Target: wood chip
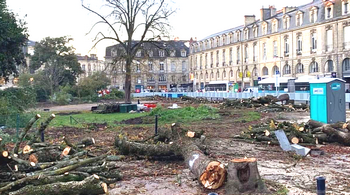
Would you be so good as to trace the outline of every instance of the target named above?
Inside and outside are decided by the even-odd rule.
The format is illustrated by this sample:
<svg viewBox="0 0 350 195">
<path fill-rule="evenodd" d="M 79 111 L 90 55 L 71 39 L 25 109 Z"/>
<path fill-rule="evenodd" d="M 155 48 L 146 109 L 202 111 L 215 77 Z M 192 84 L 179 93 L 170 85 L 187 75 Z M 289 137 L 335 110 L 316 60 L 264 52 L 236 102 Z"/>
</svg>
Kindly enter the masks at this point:
<svg viewBox="0 0 350 195">
<path fill-rule="evenodd" d="M 187 137 L 191 137 L 191 138 L 195 137 L 195 132 L 189 131 L 187 133 Z"/>
</svg>

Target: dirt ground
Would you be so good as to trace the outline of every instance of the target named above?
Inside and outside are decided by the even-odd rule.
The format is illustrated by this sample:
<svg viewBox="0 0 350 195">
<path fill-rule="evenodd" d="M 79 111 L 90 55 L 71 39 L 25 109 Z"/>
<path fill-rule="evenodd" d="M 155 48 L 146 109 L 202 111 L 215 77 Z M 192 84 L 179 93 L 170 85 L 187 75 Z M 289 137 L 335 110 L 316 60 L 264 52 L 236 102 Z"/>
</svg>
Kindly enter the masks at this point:
<svg viewBox="0 0 350 195">
<path fill-rule="evenodd" d="M 245 142 L 235 139 L 235 135 L 238 135 L 250 125 L 260 122 L 272 117 L 279 120 L 298 121 L 305 121 L 309 119 L 309 113 L 304 112 L 263 114 L 261 120 L 245 123 L 235 120 L 241 116 L 242 110 L 234 111 L 220 111 L 221 118 L 216 120 L 205 120 L 185 125 L 186 128 L 191 129 L 204 130 L 209 150 L 210 157 L 226 163 L 235 158 L 254 157 L 258 159 L 258 167 L 262 178 L 268 182 L 283 184 L 288 190 L 290 194 L 316 194 L 316 182 L 315 178 L 319 176 L 325 176 L 326 180 L 327 194 L 350 194 L 350 147 L 339 146 L 333 144 L 316 146 L 325 152 L 325 155 L 319 156 L 301 158 L 291 153 L 283 152 L 279 146 L 274 146 Z M 123 173 L 124 177 L 122 181 L 110 186 L 110 194 L 114 195 L 121 194 L 178 195 L 207 194 L 211 192 L 222 194 L 226 193 L 224 187 L 218 190 L 209 191 L 202 188 L 181 160 L 157 159 L 152 159 L 132 156 L 128 156 L 125 160 L 118 162 L 119 170 Z M 96 154 L 101 154 L 109 151 L 111 154 L 118 154 L 114 147 L 114 137 L 121 131 L 127 134 L 130 139 L 146 139 L 154 134 L 154 126 L 150 125 L 124 124 L 113 129 L 107 128 L 105 124 L 95 124 L 87 129 L 65 128 L 57 128 L 48 130 L 48 136 L 57 142 L 63 136 L 67 136 L 73 141 L 77 141 L 83 137 L 91 136 L 95 138 L 97 144 L 89 149 Z M 53 108 L 58 111 L 72 111 L 72 109 L 77 112 L 76 106 Z M 276 195 L 279 188 L 268 185 L 269 190 Z M 81 108 L 86 106 L 77 105 Z"/>
</svg>

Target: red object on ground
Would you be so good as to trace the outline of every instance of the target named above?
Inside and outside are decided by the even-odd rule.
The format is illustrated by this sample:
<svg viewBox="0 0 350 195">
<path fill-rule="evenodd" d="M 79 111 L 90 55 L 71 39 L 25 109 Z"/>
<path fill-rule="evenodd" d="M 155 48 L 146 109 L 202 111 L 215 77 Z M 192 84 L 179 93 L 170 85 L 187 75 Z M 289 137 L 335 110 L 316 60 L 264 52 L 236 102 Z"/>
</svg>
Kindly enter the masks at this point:
<svg viewBox="0 0 350 195">
<path fill-rule="evenodd" d="M 143 105 L 149 108 L 154 108 L 158 105 L 154 104 L 150 103 L 151 104 L 145 104 Z"/>
</svg>

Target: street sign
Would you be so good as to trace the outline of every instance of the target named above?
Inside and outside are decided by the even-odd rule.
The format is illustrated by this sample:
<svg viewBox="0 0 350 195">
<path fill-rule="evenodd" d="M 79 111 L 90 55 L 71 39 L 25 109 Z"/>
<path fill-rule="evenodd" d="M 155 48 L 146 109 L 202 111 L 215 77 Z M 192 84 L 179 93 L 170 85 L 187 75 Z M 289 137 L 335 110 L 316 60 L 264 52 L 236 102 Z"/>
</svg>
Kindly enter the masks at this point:
<svg viewBox="0 0 350 195">
<path fill-rule="evenodd" d="M 280 75 L 279 71 L 274 72 L 276 73 L 275 77 L 276 75 L 275 87 L 280 87 L 279 79 Z M 277 89 L 276 90 L 277 92 Z"/>
</svg>

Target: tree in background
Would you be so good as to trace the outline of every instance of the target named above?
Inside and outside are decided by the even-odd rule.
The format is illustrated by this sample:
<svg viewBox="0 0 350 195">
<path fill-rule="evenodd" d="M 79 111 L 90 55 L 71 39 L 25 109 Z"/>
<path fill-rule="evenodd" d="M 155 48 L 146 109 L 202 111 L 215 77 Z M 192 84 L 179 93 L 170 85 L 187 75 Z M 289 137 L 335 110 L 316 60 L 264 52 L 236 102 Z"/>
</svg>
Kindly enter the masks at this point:
<svg viewBox="0 0 350 195">
<path fill-rule="evenodd" d="M 111 11 L 106 18 L 101 14 L 84 5 L 84 3 L 82 6 L 89 11 L 97 15 L 102 20 L 93 25 L 92 30 L 98 24 L 105 24 L 113 32 L 113 36 L 106 36 L 100 31 L 96 36 L 96 41 L 94 46 L 103 40 L 113 40 L 120 44 L 124 51 L 123 55 L 116 59 L 114 59 L 115 62 L 120 61 L 125 64 L 125 103 L 131 103 L 131 78 L 133 61 L 137 52 L 142 46 L 144 42 L 151 42 L 167 36 L 167 30 L 170 26 L 168 20 L 169 16 L 175 12 L 170 9 L 165 0 L 106 0 L 107 4 L 106 7 L 111 9 Z M 137 40 L 137 42 L 133 42 L 133 40 Z M 122 36 L 126 34 L 126 37 Z"/>
<path fill-rule="evenodd" d="M 97 72 L 92 75 L 88 77 L 82 79 L 78 82 L 77 86 L 73 88 L 79 98 L 83 97 L 92 96 L 97 96 L 97 91 L 104 89 L 109 85 L 110 85 L 110 80 L 107 76 L 106 73 L 101 72 Z"/>
<path fill-rule="evenodd" d="M 74 85 L 78 76 L 83 72 L 78 61 L 76 56 L 74 52 L 74 48 L 67 45 L 71 39 L 65 37 L 53 38 L 47 37 L 35 45 L 34 54 L 31 58 L 31 62 L 30 67 L 33 70 L 37 70 L 43 77 L 49 87 L 51 97 L 57 91 L 59 90 L 59 86 Z"/>
<path fill-rule="evenodd" d="M 51 88 L 45 78 L 43 73 L 41 72 L 37 74 L 21 74 L 19 77 L 18 82 L 18 86 L 24 88 L 32 88 L 36 94 L 36 100 L 39 102 L 43 102 L 49 99 L 50 95 L 50 90 Z"/>
<path fill-rule="evenodd" d="M 14 13 L 10 12 L 7 8 L 6 1 L 4 0 L 0 0 L 0 77 L 4 77 L 7 82 L 10 75 L 18 76 L 18 72 L 16 66 L 25 64 L 24 54 L 21 48 L 26 45 L 27 40 L 28 36 L 27 31 L 25 24 L 22 20 L 17 20 Z"/>
</svg>

